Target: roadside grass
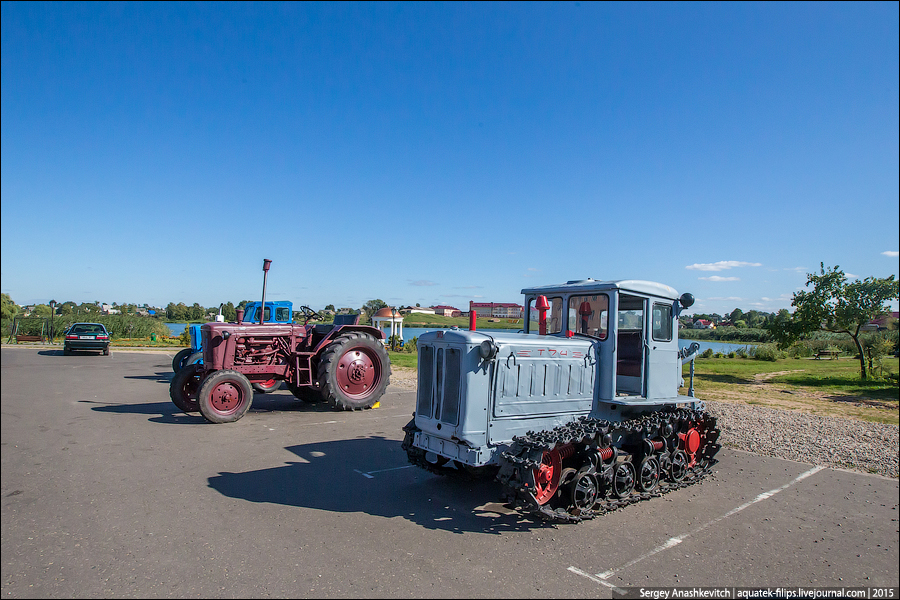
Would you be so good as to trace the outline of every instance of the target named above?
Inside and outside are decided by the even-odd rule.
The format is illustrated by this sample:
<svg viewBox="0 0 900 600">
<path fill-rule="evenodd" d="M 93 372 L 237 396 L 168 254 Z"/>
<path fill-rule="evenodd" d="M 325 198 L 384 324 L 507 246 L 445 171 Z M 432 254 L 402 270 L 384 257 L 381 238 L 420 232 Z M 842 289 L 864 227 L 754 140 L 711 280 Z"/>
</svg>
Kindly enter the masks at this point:
<svg viewBox="0 0 900 600">
<path fill-rule="evenodd" d="M 417 352 L 395 352 L 388 349 L 388 353 L 392 366 L 415 369 L 417 369 Z"/>
<path fill-rule="evenodd" d="M 821 415 L 847 417 L 896 425 L 900 420 L 900 390 L 896 376 L 898 372 L 898 358 L 883 359 L 882 369 L 876 369 L 875 375 L 864 381 L 859 378 L 859 362 L 854 359 L 818 360 L 803 358 L 777 360 L 772 362 L 743 359 L 714 358 L 695 361 L 694 394 L 701 399 L 752 404 L 781 409 L 798 410 Z M 686 364 L 683 370 L 686 383 L 690 372 Z"/>
</svg>

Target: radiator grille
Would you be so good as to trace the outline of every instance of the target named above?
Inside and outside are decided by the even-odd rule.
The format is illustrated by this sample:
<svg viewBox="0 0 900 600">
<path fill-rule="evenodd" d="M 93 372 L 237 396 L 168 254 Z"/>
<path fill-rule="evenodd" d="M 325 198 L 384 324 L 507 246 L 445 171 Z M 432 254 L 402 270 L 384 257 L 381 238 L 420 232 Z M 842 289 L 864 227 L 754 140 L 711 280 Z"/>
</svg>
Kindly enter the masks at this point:
<svg viewBox="0 0 900 600">
<path fill-rule="evenodd" d="M 444 423 L 455 426 L 459 423 L 460 388 L 462 354 L 459 348 L 435 348 L 431 346 L 420 346 L 419 367 L 419 380 L 417 402 L 417 415 L 424 417 L 437 419 Z"/>
</svg>

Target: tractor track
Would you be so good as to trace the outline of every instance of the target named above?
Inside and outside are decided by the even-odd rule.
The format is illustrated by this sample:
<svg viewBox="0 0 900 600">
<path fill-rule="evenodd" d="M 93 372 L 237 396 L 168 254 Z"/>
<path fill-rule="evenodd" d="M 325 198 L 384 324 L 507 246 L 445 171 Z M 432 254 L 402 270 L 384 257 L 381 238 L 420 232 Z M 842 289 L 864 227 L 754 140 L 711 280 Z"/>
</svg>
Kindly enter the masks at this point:
<svg viewBox="0 0 900 600">
<path fill-rule="evenodd" d="M 644 414 L 633 419 L 613 422 L 583 417 L 554 429 L 517 436 L 507 450 L 500 453 L 498 466 L 473 468 L 440 459 L 435 464 L 426 460 L 425 451 L 413 446 L 412 441 L 418 429 L 412 419 L 404 428 L 405 438 L 402 446 L 412 464 L 435 474 L 468 478 L 494 475 L 504 488 L 504 498 L 510 506 L 544 521 L 573 523 L 592 518 L 698 483 L 708 476 L 716 462 L 715 455 L 720 448 L 715 417 L 704 411 L 678 408 Z"/>
</svg>

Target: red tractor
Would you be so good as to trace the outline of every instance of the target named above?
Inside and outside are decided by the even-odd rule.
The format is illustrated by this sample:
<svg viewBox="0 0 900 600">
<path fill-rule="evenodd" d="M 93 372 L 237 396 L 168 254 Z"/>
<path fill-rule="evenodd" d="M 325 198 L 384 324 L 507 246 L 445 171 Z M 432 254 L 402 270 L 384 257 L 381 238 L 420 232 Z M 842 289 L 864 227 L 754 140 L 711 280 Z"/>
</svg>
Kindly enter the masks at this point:
<svg viewBox="0 0 900 600">
<path fill-rule="evenodd" d="M 383 342 L 384 333 L 376 327 L 358 325 L 358 315 L 338 315 L 332 324 L 310 324 L 322 316 L 304 305 L 300 310 L 304 317 L 304 324 L 248 323 L 243 321 L 243 311 L 238 312 L 237 323 L 211 322 L 201 326 L 203 363 L 188 365 L 176 373 L 170 384 L 170 396 L 174 404 L 185 413 L 199 412 L 211 423 L 227 423 L 239 420 L 250 408 L 254 395 L 253 384 L 284 380 L 291 392 L 302 401 L 311 403 L 326 401 L 337 410 L 356 410 L 373 407 L 385 392 L 391 373 L 389 357 Z M 263 267 L 266 274 L 271 261 L 266 260 Z M 265 277 L 262 304 L 265 307 Z"/>
</svg>

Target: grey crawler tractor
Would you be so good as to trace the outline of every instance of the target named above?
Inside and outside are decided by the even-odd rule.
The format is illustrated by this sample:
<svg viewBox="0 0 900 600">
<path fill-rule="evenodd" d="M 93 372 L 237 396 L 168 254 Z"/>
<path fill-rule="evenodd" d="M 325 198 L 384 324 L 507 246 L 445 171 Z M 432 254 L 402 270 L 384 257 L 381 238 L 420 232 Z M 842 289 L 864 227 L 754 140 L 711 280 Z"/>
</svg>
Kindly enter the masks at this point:
<svg viewBox="0 0 900 600">
<path fill-rule="evenodd" d="M 418 395 L 414 418 L 406 425 L 403 446 L 411 463 L 435 473 L 495 476 L 503 486 L 506 501 L 545 520 L 576 522 L 696 482 L 709 472 L 719 447 L 716 421 L 693 396 L 693 362 L 700 345 L 679 350 L 677 316 L 693 304 L 693 297 L 658 283 L 637 280 L 599 281 L 589 279 L 525 289 L 525 320 L 523 332 L 475 331 L 473 318 L 469 330 L 454 329 L 427 333 L 418 338 Z M 690 361 L 690 383 L 685 396 L 677 393 L 683 385 L 682 364 Z"/>
</svg>

